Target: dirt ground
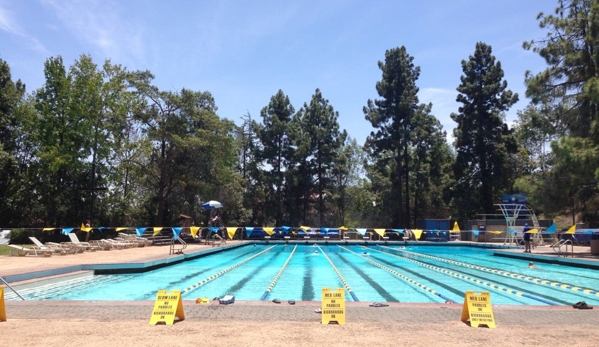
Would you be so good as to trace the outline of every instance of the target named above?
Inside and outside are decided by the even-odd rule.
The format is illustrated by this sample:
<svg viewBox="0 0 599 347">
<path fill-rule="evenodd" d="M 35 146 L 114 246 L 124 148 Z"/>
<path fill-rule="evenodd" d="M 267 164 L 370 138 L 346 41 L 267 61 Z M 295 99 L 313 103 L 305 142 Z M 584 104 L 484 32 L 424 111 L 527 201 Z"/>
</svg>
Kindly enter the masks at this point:
<svg viewBox="0 0 599 347">
<path fill-rule="evenodd" d="M 588 325 L 560 328 L 553 326 L 542 326 L 528 325 L 524 327 L 510 326 L 491 329 L 484 327 L 473 328 L 459 321 L 446 324 L 429 324 L 417 326 L 412 324 L 384 324 L 348 322 L 344 325 L 325 325 L 315 322 L 279 322 L 275 324 L 243 321 L 231 321 L 216 327 L 214 324 L 182 321 L 170 326 L 162 325 L 149 325 L 147 320 L 124 321 L 38 320 L 11 319 L 0 323 L 0 345 L 4 347 L 23 346 L 45 346 L 49 347 L 80 346 L 98 347 L 117 346 L 214 346 L 219 347 L 252 346 L 263 347 L 296 346 L 409 346 L 413 347 L 422 346 L 483 346 L 488 347 L 565 345 L 570 346 L 599 346 L 599 336 L 596 323 L 590 330 Z"/>
</svg>

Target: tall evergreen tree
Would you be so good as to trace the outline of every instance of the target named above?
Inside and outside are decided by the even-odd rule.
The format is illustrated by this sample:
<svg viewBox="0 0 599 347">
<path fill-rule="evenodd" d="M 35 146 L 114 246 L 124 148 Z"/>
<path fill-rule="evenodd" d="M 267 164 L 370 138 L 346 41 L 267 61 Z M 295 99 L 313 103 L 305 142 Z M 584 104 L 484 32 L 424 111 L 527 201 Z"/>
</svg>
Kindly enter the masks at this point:
<svg viewBox="0 0 599 347">
<path fill-rule="evenodd" d="M 545 176 L 541 186 L 551 193 L 551 203 L 544 206 L 547 213 L 571 213 L 574 222 L 577 215 L 582 217 L 583 221 L 599 225 L 599 175 L 599 96 L 599 0 L 559 0 L 554 15 L 539 14 L 540 27 L 548 30 L 544 39 L 524 43 L 524 48 L 532 50 L 544 58 L 549 67 L 537 74 L 526 72 L 527 96 L 532 98 L 533 102 L 551 108 L 542 114 L 550 123 L 554 124 L 560 139 L 552 142 L 551 146 L 555 161 L 553 166 Z M 545 197 L 544 201 L 548 203 L 550 199 Z"/>
<path fill-rule="evenodd" d="M 347 136 L 343 145 L 340 149 L 332 173 L 332 197 L 335 207 L 336 218 L 335 223 L 339 225 L 343 225 L 347 224 L 354 199 L 352 193 L 357 187 L 363 174 L 364 156 L 363 148 L 359 145 L 355 139 Z"/>
<path fill-rule="evenodd" d="M 345 140 L 346 133 L 339 130 L 338 117 L 338 112 L 334 111 L 328 100 L 323 98 L 322 93 L 317 88 L 309 104 L 304 104 L 303 108 L 298 112 L 300 121 L 305 134 L 309 136 L 309 160 L 310 173 L 314 176 L 313 180 L 317 189 L 314 193 L 318 201 L 317 211 L 318 211 L 320 226 L 325 225 L 325 207 L 324 198 L 331 185 L 331 172 L 335 165 L 337 158 L 339 149 Z"/>
<path fill-rule="evenodd" d="M 460 218 L 471 218 L 478 212 L 489 214 L 495 213 L 494 202 L 499 200 L 500 195 L 507 186 L 506 177 L 509 177 L 508 162 L 508 153 L 516 152 L 516 146 L 502 114 L 518 101 L 518 95 L 507 89 L 507 82 L 503 80 L 504 74 L 500 62 L 496 62 L 490 45 L 480 42 L 476 46 L 474 54 L 467 60 L 462 61 L 463 76 L 457 89 L 459 93 L 456 100 L 462 104 L 458 114 L 453 113 L 451 117 L 458 124 L 454 131 L 456 156 L 456 162 L 453 169 L 456 182 L 454 189 L 454 204 L 461 207 L 462 214 Z"/>
<path fill-rule="evenodd" d="M 265 165 L 261 168 L 267 173 L 264 177 L 266 181 L 268 190 L 266 211 L 275 211 L 271 215 L 272 221 L 277 225 L 281 225 L 283 218 L 283 190 L 285 183 L 285 177 L 289 167 L 289 163 L 292 161 L 293 151 L 289 130 L 290 123 L 295 112 L 295 110 L 288 98 L 281 89 L 275 95 L 271 97 L 269 104 L 261 110 L 261 115 L 263 122 L 263 127 L 258 135 L 261 145 L 256 154 L 256 159 Z"/>
<path fill-rule="evenodd" d="M 443 198 L 443 191 L 450 182 L 449 171 L 453 162 L 450 148 L 446 140 L 446 132 L 442 130 L 442 125 L 431 113 L 432 104 L 421 104 L 418 109 L 413 120 L 414 126 L 412 137 L 411 151 L 413 158 L 410 170 L 413 176 L 411 180 L 413 196 L 413 224 L 419 219 L 430 218 L 447 218 L 449 212 Z"/>
<path fill-rule="evenodd" d="M 372 157 L 381 164 L 385 164 L 385 170 L 391 181 L 391 193 L 389 199 L 385 201 L 386 210 L 385 214 L 392 217 L 386 224 L 409 227 L 410 219 L 410 197 L 409 184 L 410 156 L 409 149 L 413 127 L 412 120 L 418 107 L 418 90 L 416 83 L 421 69 L 413 64 L 413 58 L 407 52 L 404 46 L 385 51 L 385 63 L 379 61 L 378 65 L 382 72 L 382 79 L 376 85 L 376 89 L 381 99 L 375 100 L 368 100 L 367 106 L 363 110 L 365 117 L 375 129 L 368 137 L 366 141 L 366 147 Z M 389 167 L 393 171 L 386 171 Z"/>
</svg>

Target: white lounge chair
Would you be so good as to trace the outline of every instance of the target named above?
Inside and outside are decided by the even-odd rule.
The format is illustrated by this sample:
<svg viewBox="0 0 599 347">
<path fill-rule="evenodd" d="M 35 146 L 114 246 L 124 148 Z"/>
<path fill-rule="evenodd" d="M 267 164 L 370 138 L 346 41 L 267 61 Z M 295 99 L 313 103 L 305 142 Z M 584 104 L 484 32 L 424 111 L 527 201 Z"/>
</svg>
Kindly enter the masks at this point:
<svg viewBox="0 0 599 347">
<path fill-rule="evenodd" d="M 30 240 L 36 245 L 39 250 L 48 251 L 49 251 L 63 255 L 67 255 L 67 250 L 64 248 L 59 244 L 53 243 L 46 245 L 44 244 L 35 237 L 29 237 Z"/>
<path fill-rule="evenodd" d="M 93 245 L 88 242 L 82 242 L 80 241 L 75 233 L 69 233 L 68 235 L 71 241 L 71 243 L 76 247 L 84 249 L 83 250 L 95 251 L 99 248 L 95 245 Z"/>
<path fill-rule="evenodd" d="M 129 242 L 136 243 L 138 247 L 142 247 L 151 245 L 152 241 L 142 237 L 138 237 L 137 235 L 124 233 L 120 232 L 122 233 L 118 233 L 119 238 Z"/>
<path fill-rule="evenodd" d="M 122 242 L 116 240 L 110 239 L 103 239 L 99 241 L 102 242 L 105 244 L 110 245 L 112 249 L 121 249 L 130 248 L 132 244 L 128 243 Z"/>
<path fill-rule="evenodd" d="M 17 245 L 8 244 L 7 246 L 11 247 L 11 248 L 15 249 L 18 256 L 24 256 L 32 254 L 32 255 L 49 257 L 53 254 L 53 250 L 42 250 L 35 248 L 29 247 L 25 247 Z"/>
<path fill-rule="evenodd" d="M 47 242 L 44 244 L 52 249 L 57 249 L 61 250 L 67 254 L 73 254 L 78 252 L 80 251 L 76 248 L 72 247 L 73 246 L 69 243 L 61 243 Z"/>
</svg>

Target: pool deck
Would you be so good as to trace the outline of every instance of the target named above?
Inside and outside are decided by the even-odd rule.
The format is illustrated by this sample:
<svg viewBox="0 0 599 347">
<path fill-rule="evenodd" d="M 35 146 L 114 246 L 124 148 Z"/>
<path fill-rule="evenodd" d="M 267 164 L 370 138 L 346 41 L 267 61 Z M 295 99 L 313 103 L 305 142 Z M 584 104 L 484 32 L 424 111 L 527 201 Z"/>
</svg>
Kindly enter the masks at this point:
<svg viewBox="0 0 599 347">
<path fill-rule="evenodd" d="M 136 267 L 180 261 L 186 256 L 197 256 L 199 252 L 214 251 L 220 249 L 209 245 L 189 244 L 184 255 L 169 255 L 169 246 L 154 246 L 119 250 L 88 252 L 63 256 L 55 255 L 48 257 L 26 256 L 0 256 L 0 276 L 8 279 L 9 284 L 16 284 L 15 279 L 26 279 L 45 275 L 50 276 L 92 267 L 97 268 L 112 268 L 119 264 L 127 264 L 131 267 Z M 86 319 L 102 321 L 131 320 L 149 320 L 155 301 L 27 301 L 5 300 L 7 318 L 18 319 L 46 319 L 77 320 Z M 320 316 L 313 311 L 320 307 L 320 302 L 305 302 L 299 301 L 293 306 L 286 301 L 294 298 L 281 298 L 282 304 L 276 304 L 270 301 L 238 301 L 230 305 L 219 305 L 217 300 L 205 305 L 195 304 L 195 301 L 183 300 L 186 321 L 224 321 L 228 320 L 276 322 L 281 321 L 320 321 Z M 438 323 L 460 321 L 462 310 L 462 304 L 432 304 L 388 303 L 389 307 L 370 307 L 371 302 L 346 302 L 346 320 L 378 322 Z M 554 326 L 577 326 L 589 324 L 595 327 L 599 319 L 599 307 L 592 310 L 578 310 L 568 306 L 551 307 L 547 306 L 522 306 L 492 305 L 496 324 L 507 325 L 536 324 Z M 517 257 L 543 262 L 563 260 L 550 246 L 542 246 L 534 249 L 532 253 L 523 253 L 521 249 L 507 250 L 499 250 Z M 599 256 L 591 256 L 589 247 L 574 247 L 574 256 L 567 258 L 599 265 Z M 227 241 L 228 247 L 244 241 Z M 11 290 L 5 287 L 6 292 Z"/>
</svg>

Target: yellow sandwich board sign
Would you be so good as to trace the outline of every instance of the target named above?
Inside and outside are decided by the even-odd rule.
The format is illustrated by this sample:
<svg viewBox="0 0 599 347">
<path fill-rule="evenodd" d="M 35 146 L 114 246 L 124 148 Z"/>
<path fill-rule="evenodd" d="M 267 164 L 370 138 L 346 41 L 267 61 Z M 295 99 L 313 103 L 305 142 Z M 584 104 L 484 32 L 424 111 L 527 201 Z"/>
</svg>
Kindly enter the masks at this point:
<svg viewBox="0 0 599 347">
<path fill-rule="evenodd" d="M 336 322 L 338 324 L 345 324 L 345 293 L 344 288 L 322 288 L 321 319 L 321 324 L 329 324 L 332 322 Z"/>
<path fill-rule="evenodd" d="M 0 322 L 5 321 L 7 320 L 5 308 L 4 295 L 4 287 L 2 286 L 0 286 Z"/>
<path fill-rule="evenodd" d="M 177 290 L 159 290 L 158 292 L 149 325 L 155 325 L 161 321 L 167 325 L 172 325 L 176 317 L 183 321 L 185 317 L 181 297 L 181 291 Z"/>
<path fill-rule="evenodd" d="M 466 291 L 461 319 L 462 322 L 470 321 L 470 327 L 477 327 L 480 325 L 485 325 L 490 328 L 495 328 L 495 324 L 489 292 L 482 292 Z"/>
</svg>

